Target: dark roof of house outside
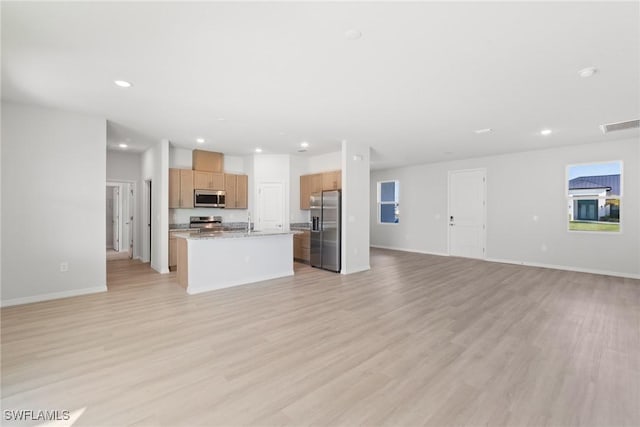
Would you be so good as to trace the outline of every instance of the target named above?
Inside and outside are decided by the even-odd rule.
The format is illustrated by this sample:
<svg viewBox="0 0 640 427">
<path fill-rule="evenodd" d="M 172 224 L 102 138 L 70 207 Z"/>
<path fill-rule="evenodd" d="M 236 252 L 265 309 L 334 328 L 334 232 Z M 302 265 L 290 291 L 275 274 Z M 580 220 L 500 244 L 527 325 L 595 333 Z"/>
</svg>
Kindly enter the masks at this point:
<svg viewBox="0 0 640 427">
<path fill-rule="evenodd" d="M 569 190 L 576 189 L 586 189 L 605 188 L 609 189 L 609 195 L 620 195 L 620 174 L 615 174 L 613 175 L 587 176 L 579 177 L 569 180 Z"/>
</svg>

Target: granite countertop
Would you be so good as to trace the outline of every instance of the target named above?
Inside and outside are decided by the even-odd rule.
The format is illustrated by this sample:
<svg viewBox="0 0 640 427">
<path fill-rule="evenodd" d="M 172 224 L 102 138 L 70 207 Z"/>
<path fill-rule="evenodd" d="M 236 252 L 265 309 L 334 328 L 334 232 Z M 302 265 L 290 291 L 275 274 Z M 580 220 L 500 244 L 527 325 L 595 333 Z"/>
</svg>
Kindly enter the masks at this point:
<svg viewBox="0 0 640 427">
<path fill-rule="evenodd" d="M 174 233 L 175 237 L 191 240 L 223 239 L 234 238 L 260 237 L 278 235 L 299 234 L 301 231 L 252 231 L 248 233 L 244 230 L 242 231 L 229 231 L 207 232 L 192 232 L 186 231 L 182 233 Z"/>
<path fill-rule="evenodd" d="M 191 229 L 190 224 L 186 223 L 184 224 L 170 224 L 169 227 L 169 231 L 182 230 L 186 231 L 189 230 L 196 230 L 196 228 L 192 228 Z"/>
<path fill-rule="evenodd" d="M 291 223 L 290 225 L 290 229 L 293 230 L 310 230 L 310 223 Z"/>
</svg>

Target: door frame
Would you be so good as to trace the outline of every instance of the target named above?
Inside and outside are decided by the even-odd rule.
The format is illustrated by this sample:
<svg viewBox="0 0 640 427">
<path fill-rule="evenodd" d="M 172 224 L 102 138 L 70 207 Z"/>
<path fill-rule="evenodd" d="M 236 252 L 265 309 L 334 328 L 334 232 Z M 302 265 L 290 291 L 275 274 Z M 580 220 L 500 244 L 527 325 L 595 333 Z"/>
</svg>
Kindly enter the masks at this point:
<svg viewBox="0 0 640 427">
<path fill-rule="evenodd" d="M 119 187 L 119 252 L 123 252 L 123 246 L 126 242 L 126 250 L 131 250 L 130 258 L 133 258 L 136 248 L 136 231 L 137 223 L 136 218 L 138 210 L 137 201 L 137 182 L 133 180 L 110 180 L 105 182 L 107 187 Z M 129 196 L 129 190 L 133 190 L 133 198 Z M 127 219 L 129 222 L 129 226 L 125 227 Z"/>
<path fill-rule="evenodd" d="M 117 210 L 118 212 L 117 226 L 118 230 L 117 232 L 118 238 L 118 249 L 117 253 L 121 251 L 121 243 L 123 240 L 124 235 L 123 218 L 123 199 L 122 195 L 123 193 L 123 184 L 119 182 L 113 181 L 106 181 L 106 187 L 112 190 L 117 187 L 118 193 L 117 202 L 114 197 L 114 202 L 118 204 Z"/>
<path fill-rule="evenodd" d="M 451 257 L 451 228 L 450 224 L 451 212 L 451 179 L 453 174 L 464 172 L 483 172 L 483 184 L 484 200 L 482 212 L 483 214 L 483 218 L 482 243 L 484 250 L 481 258 L 474 258 L 483 260 L 487 258 L 487 172 L 486 168 L 473 168 L 469 169 L 449 170 L 447 180 L 447 215 L 446 219 L 447 233 L 447 254 Z"/>
<path fill-rule="evenodd" d="M 145 179 L 143 187 L 143 195 L 142 210 L 140 224 L 142 228 L 142 239 L 140 257 L 143 262 L 151 262 L 152 242 L 153 217 L 152 206 L 153 201 L 152 196 L 152 179 Z"/>
</svg>

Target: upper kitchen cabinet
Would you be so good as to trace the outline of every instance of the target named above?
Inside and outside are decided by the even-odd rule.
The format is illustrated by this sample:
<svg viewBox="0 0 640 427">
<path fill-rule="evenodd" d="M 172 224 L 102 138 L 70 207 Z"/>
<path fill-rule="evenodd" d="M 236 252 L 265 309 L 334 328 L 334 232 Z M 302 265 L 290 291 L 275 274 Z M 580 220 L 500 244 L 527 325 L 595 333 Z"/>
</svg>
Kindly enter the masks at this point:
<svg viewBox="0 0 640 427">
<path fill-rule="evenodd" d="M 310 192 L 313 193 L 321 192 L 323 189 L 323 173 L 319 173 L 317 174 L 310 175 Z"/>
<path fill-rule="evenodd" d="M 169 208 L 193 208 L 193 200 L 194 180 L 193 171 L 188 169 L 179 169 L 169 168 Z"/>
<path fill-rule="evenodd" d="M 322 191 L 335 190 L 341 189 L 341 170 L 300 176 L 300 209 L 307 210 L 305 209 L 310 209 L 310 196 L 314 193 L 318 193 Z"/>
<path fill-rule="evenodd" d="M 310 198 L 311 194 L 323 191 L 323 174 L 319 173 L 320 174 L 304 175 L 300 176 L 300 209 L 310 209 Z"/>
<path fill-rule="evenodd" d="M 224 155 L 221 153 L 202 150 L 193 150 L 192 155 L 192 170 L 219 173 L 223 173 L 224 169 Z"/>
<path fill-rule="evenodd" d="M 225 190 L 225 173 L 219 173 L 209 172 L 198 170 L 193 170 L 193 188 L 197 189 L 218 190 Z"/>
<path fill-rule="evenodd" d="M 225 204 L 225 208 L 230 209 L 246 209 L 248 206 L 248 175 L 224 174 L 225 180 L 225 191 L 226 195 Z"/>
<path fill-rule="evenodd" d="M 324 191 L 335 190 L 341 189 L 341 171 L 334 171 L 330 172 L 326 172 L 322 174 L 322 188 Z"/>
<path fill-rule="evenodd" d="M 236 208 L 241 209 L 248 209 L 248 175 L 237 175 L 237 189 Z"/>
<path fill-rule="evenodd" d="M 300 175 L 300 209 L 306 210 L 310 208 L 311 182 L 311 175 Z"/>
</svg>

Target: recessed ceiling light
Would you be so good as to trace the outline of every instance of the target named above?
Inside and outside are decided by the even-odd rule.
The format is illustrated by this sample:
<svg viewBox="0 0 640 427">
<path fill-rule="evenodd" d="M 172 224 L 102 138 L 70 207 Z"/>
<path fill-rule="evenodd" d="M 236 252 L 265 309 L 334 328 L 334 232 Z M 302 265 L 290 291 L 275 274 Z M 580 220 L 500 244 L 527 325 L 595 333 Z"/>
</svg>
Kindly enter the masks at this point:
<svg viewBox="0 0 640 427">
<path fill-rule="evenodd" d="M 584 78 L 593 76 L 597 71 L 598 70 L 594 67 L 588 67 L 583 69 L 578 72 L 579 76 Z"/>
<path fill-rule="evenodd" d="M 304 141 L 300 143 L 300 147 L 305 148 L 309 147 L 309 143 L 305 141 Z"/>
<path fill-rule="evenodd" d="M 260 148 L 256 148 L 255 151 L 257 153 L 261 153 L 262 151 L 262 149 Z"/>
<path fill-rule="evenodd" d="M 540 131 L 540 134 L 544 136 L 547 136 L 551 134 L 552 132 L 552 130 L 550 129 L 544 129 Z"/>
<path fill-rule="evenodd" d="M 120 143 L 119 146 L 121 148 L 127 148 L 128 146 L 128 145 L 124 143 Z"/>
<path fill-rule="evenodd" d="M 483 128 L 485 129 L 480 129 L 473 131 L 477 134 L 489 133 L 493 131 L 493 129 L 491 128 Z"/>
<path fill-rule="evenodd" d="M 356 29 L 351 29 L 345 32 L 345 37 L 350 40 L 356 40 L 362 37 L 362 32 Z"/>
<path fill-rule="evenodd" d="M 132 86 L 132 83 L 122 80 L 115 80 L 114 83 L 116 85 L 123 88 L 128 88 Z"/>
<path fill-rule="evenodd" d="M 227 119 L 220 117 L 216 119 L 219 121 L 224 121 Z"/>
<path fill-rule="evenodd" d="M 204 138 L 197 138 L 196 141 L 198 143 L 203 143 L 205 142 Z"/>
</svg>

